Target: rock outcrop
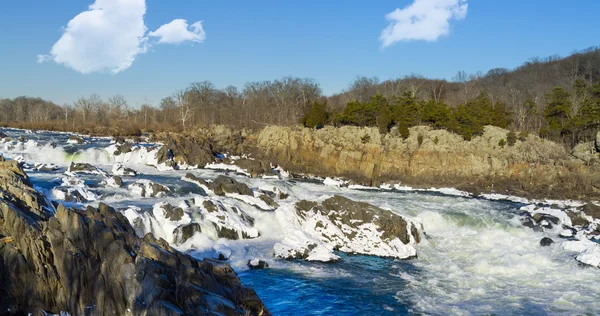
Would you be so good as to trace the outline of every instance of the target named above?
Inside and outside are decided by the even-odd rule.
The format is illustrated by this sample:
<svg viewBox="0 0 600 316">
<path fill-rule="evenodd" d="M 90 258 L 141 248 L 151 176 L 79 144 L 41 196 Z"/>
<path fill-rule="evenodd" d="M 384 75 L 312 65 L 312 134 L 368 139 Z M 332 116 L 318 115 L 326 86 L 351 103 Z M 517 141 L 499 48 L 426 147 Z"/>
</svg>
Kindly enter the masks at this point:
<svg viewBox="0 0 600 316">
<path fill-rule="evenodd" d="M 393 133 L 383 136 L 374 128 L 343 127 L 339 128 L 328 127 L 318 130 L 296 127 L 285 127 L 269 126 L 261 130 L 255 138 L 247 137 L 248 147 L 254 148 L 253 154 L 259 159 L 266 159 L 290 172 L 345 178 L 361 184 L 376 185 L 387 182 L 397 182 L 418 187 L 422 186 L 455 187 L 472 192 L 495 192 L 523 196 L 546 196 L 563 199 L 568 198 L 577 199 L 600 195 L 600 166 L 588 164 L 572 157 L 563 146 L 530 134 L 525 140 L 518 140 L 514 146 L 498 146 L 499 141 L 506 138 L 508 131 L 497 127 L 486 126 L 483 135 L 475 137 L 470 141 L 463 140 L 460 136 L 444 130 L 434 130 L 425 126 L 410 127 L 410 136 L 405 140 Z"/>
<path fill-rule="evenodd" d="M 158 164 L 168 162 L 168 151 L 170 148 L 173 152 L 175 161 L 180 164 L 203 167 L 207 164 L 215 161 L 215 157 L 213 153 L 212 146 L 208 139 L 200 135 L 196 135 L 192 136 L 184 135 L 169 134 L 161 136 L 161 140 L 164 142 L 164 146 L 158 151 L 157 156 Z"/>
<path fill-rule="evenodd" d="M 307 233 L 313 241 L 308 238 L 297 239 L 299 231 L 292 231 L 282 242 L 275 245 L 274 250 L 276 257 L 288 259 L 302 259 L 324 261 L 336 260 L 331 254 L 331 250 L 335 250 L 349 253 L 371 255 L 404 259 L 416 257 L 417 253 L 413 245 L 420 242 L 420 235 L 418 227 L 413 223 L 408 222 L 401 216 L 366 203 L 354 201 L 341 196 L 334 196 L 320 203 L 303 200 L 296 203 L 296 219 L 303 228 L 303 233 Z"/>
<path fill-rule="evenodd" d="M 85 210 L 69 209 L 59 205 L 57 210 L 32 188 L 28 178 L 15 161 L 0 162 L 0 312 L 40 314 L 66 312 L 74 315 L 204 315 L 208 314 L 237 315 L 270 315 L 253 290 L 243 286 L 235 273 L 227 264 L 209 260 L 199 261 L 170 247 L 166 241 L 156 239 L 150 234 L 138 239 L 126 218 L 103 203 L 97 209 L 89 207 Z"/>
</svg>

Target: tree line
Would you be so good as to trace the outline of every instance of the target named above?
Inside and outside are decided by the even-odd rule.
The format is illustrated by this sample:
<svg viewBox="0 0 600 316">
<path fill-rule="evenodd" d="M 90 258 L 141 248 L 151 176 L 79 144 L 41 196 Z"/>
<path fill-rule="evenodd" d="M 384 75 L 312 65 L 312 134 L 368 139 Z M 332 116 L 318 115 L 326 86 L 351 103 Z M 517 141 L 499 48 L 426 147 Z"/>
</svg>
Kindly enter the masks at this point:
<svg viewBox="0 0 600 316">
<path fill-rule="evenodd" d="M 378 126 L 383 133 L 395 125 L 402 131 L 415 124 L 426 124 L 458 133 L 468 139 L 480 133 L 484 125 L 491 124 L 518 131 L 533 133 L 569 144 L 590 139 L 598 127 L 599 118 L 600 48 L 594 47 L 571 54 L 565 58 L 554 56 L 546 58 L 533 58 L 514 70 L 499 68 L 483 73 L 468 74 L 460 70 L 452 80 L 429 79 L 414 74 L 382 81 L 374 77 L 358 77 L 341 93 L 325 97 L 318 82 L 308 78 L 287 77 L 271 81 L 250 82 L 241 87 L 230 86 L 220 89 L 209 81 L 197 82 L 164 98 L 157 104 L 144 104 L 138 107 L 129 106 L 125 98 L 118 95 L 103 100 L 98 94 L 79 98 L 73 103 L 60 105 L 39 98 L 21 97 L 10 99 L 0 99 L 0 123 L 11 126 L 65 130 L 95 133 L 121 133 L 125 134 L 163 130 L 178 131 L 218 124 L 224 124 L 236 127 L 260 128 L 269 125 L 291 125 L 301 123 L 311 127 L 328 124 L 335 125 Z"/>
</svg>

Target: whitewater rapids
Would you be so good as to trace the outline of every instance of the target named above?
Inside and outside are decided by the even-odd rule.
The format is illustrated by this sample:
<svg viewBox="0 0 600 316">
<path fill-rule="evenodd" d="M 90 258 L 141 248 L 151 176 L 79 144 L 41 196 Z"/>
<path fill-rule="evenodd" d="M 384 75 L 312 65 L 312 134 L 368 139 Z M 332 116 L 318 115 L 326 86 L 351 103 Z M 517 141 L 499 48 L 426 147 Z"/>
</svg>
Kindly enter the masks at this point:
<svg viewBox="0 0 600 316">
<path fill-rule="evenodd" d="M 158 215 L 136 228 L 145 232 L 150 231 L 172 242 L 173 247 L 200 257 L 226 256 L 244 283 L 254 288 L 274 315 L 353 314 L 503 315 L 596 314 L 600 309 L 600 269 L 583 265 L 574 258 L 579 254 L 564 247 L 560 226 L 540 233 L 522 226 L 520 219 L 523 211 L 531 201 L 519 199 L 493 201 L 497 196 L 477 198 L 453 189 L 418 191 L 404 187 L 391 185 L 376 189 L 356 186 L 344 187 L 344 181 L 337 179 L 298 181 L 285 177 L 264 179 L 247 177 L 241 171 L 231 168 L 229 176 L 255 189 L 279 190 L 290 195 L 290 202 L 282 202 L 280 208 L 290 207 L 298 199 L 319 200 L 336 194 L 391 210 L 421 225 L 426 236 L 416 247 L 418 258 L 411 260 L 388 259 L 368 256 L 352 256 L 336 253 L 342 261 L 328 264 L 313 262 L 277 260 L 273 256 L 273 245 L 285 239 L 290 227 L 283 226 L 285 212 L 263 212 L 252 206 L 259 201 L 234 196 L 210 197 L 228 206 L 237 208 L 255 219 L 252 227 L 236 222 L 250 236 L 261 235 L 254 239 L 229 240 L 216 238 L 216 229 L 192 215 L 175 222 Z M 84 203 L 75 201 L 65 202 L 70 205 L 106 203 L 118 209 L 133 222 L 145 211 L 151 211 L 164 202 L 183 207 L 186 200 L 199 199 L 199 204 L 206 198 L 196 185 L 181 180 L 187 171 L 175 171 L 158 164 L 155 155 L 158 149 L 152 144 L 141 144 L 144 149 L 122 156 L 115 156 L 111 139 L 85 137 L 86 144 L 68 144 L 69 134 L 4 129 L 4 132 L 15 139 L 22 135 L 27 138 L 26 142 L 1 142 L 0 151 L 4 157 L 23 161 L 36 188 L 51 198 L 62 199 L 52 194 L 56 188 L 75 180 L 63 174 L 72 161 L 89 163 L 109 173 L 117 163 L 137 171 L 139 175 L 131 178 L 123 177 L 124 187 L 104 185 L 105 177 L 91 174 L 75 175 L 81 182 L 70 183 L 88 200 Z M 170 195 L 142 196 L 127 188 L 141 180 L 155 182 L 167 187 Z M 180 244 L 172 233 L 177 224 L 199 221 L 202 232 Z M 227 166 L 212 165 L 209 169 L 193 170 L 194 175 L 209 180 L 219 176 Z M 267 261 L 271 268 L 264 270 L 249 270 L 246 262 L 256 258 Z M 549 247 L 539 247 L 542 237 L 550 237 L 556 242 Z M 47 167 L 44 171 L 37 167 L 43 164 Z"/>
</svg>

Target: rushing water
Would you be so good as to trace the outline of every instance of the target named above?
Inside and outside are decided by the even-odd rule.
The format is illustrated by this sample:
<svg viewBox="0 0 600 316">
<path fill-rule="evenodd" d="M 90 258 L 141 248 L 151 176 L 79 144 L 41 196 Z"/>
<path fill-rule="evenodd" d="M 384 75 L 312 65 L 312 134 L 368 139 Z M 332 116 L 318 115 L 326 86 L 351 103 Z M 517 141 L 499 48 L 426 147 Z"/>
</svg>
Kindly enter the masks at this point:
<svg viewBox="0 0 600 316">
<path fill-rule="evenodd" d="M 249 271 L 244 264 L 250 257 L 267 257 L 274 241 L 286 232 L 278 231 L 272 218 L 258 212 L 251 213 L 257 220 L 257 226 L 263 236 L 257 240 L 244 240 L 225 243 L 234 251 L 229 261 L 237 271 L 243 283 L 254 288 L 274 315 L 387 315 L 410 314 L 443 315 L 597 315 L 600 311 L 600 273 L 598 269 L 581 266 L 574 258 L 574 254 L 562 249 L 556 231 L 537 232 L 521 226 L 519 219 L 522 204 L 423 192 L 356 190 L 327 186 L 314 182 L 273 179 L 252 179 L 241 176 L 230 175 L 252 187 L 280 187 L 296 199 L 314 199 L 321 196 L 338 194 L 389 209 L 423 225 L 426 236 L 417 247 L 418 259 L 406 260 L 339 254 L 342 261 L 335 263 L 316 263 L 297 261 L 270 260 L 270 269 Z M 57 164 L 61 169 L 55 172 L 28 172 L 39 191 L 47 193 L 60 183 L 58 179 L 71 160 L 89 162 L 110 172 L 113 161 L 102 149 L 111 143 L 107 138 L 88 138 L 86 145 L 66 145 L 68 135 L 47 132 L 29 133 L 18 130 L 3 130 L 13 138 L 22 135 L 41 144 L 55 142 L 59 146 L 7 148 L 1 149 L 5 157 L 12 158 L 22 155 L 27 163 L 45 162 Z M 168 186 L 175 194 L 163 199 L 134 197 L 124 188 L 106 188 L 100 184 L 102 177 L 82 176 L 88 188 L 97 194 L 98 200 L 122 209 L 134 205 L 145 209 L 164 199 L 175 204 L 185 198 L 204 194 L 197 186 L 179 180 L 185 171 L 158 172 L 154 167 L 132 164 L 141 174 L 135 180 L 145 178 Z M 176 246 L 200 256 L 206 253 L 197 242 Z M 220 172 L 197 169 L 196 175 L 208 179 L 216 177 Z M 544 235 L 551 237 L 557 242 L 549 247 L 540 247 L 539 242 Z"/>
</svg>

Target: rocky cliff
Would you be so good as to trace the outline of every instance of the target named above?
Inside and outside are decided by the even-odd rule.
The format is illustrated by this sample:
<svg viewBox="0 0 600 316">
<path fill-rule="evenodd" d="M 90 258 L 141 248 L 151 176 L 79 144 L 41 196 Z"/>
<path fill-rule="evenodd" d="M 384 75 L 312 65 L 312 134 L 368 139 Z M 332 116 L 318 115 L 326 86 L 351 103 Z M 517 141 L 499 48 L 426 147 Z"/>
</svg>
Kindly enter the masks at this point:
<svg viewBox="0 0 600 316">
<path fill-rule="evenodd" d="M 150 233 L 143 238 L 138 238 L 126 218 L 103 203 L 97 209 L 89 207 L 85 210 L 67 209 L 61 205 L 55 207 L 33 189 L 27 176 L 15 161 L 0 162 L 0 314 L 26 314 L 41 315 L 47 312 L 56 313 L 64 311 L 76 315 L 263 315 L 270 314 L 252 289 L 244 287 L 233 270 L 226 264 L 209 260 L 199 261 L 172 248 L 163 240 L 156 240 Z"/>
<path fill-rule="evenodd" d="M 305 173 L 322 176 L 335 176 L 348 178 L 360 183 L 375 185 L 387 182 L 399 182 L 415 186 L 452 186 L 475 192 L 479 191 L 505 193 L 526 196 L 585 199 L 598 196 L 600 188 L 600 168 L 584 161 L 576 159 L 563 147 L 555 143 L 530 135 L 517 140 L 514 145 L 501 145 L 501 139 L 506 142 L 508 130 L 487 126 L 483 134 L 467 142 L 458 135 L 442 130 L 434 130 L 424 126 L 410 128 L 410 137 L 403 139 L 393 132 L 382 137 L 376 128 L 343 127 L 339 128 L 328 127 L 318 130 L 314 130 L 298 127 L 283 127 L 269 126 L 244 140 L 254 151 L 255 156 L 271 161 L 294 173 Z"/>
</svg>

